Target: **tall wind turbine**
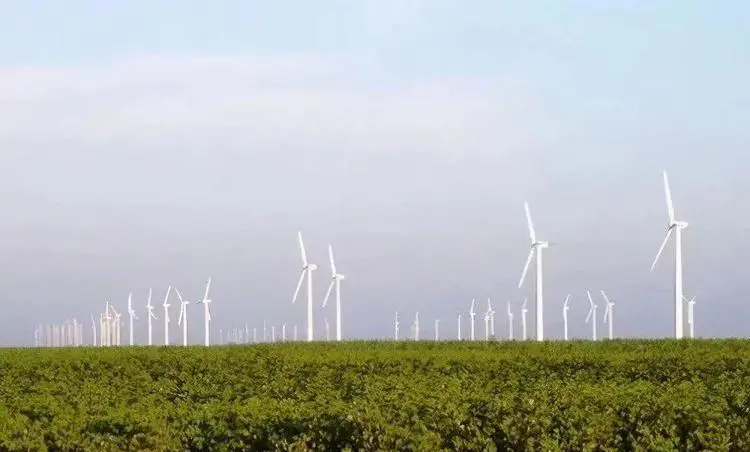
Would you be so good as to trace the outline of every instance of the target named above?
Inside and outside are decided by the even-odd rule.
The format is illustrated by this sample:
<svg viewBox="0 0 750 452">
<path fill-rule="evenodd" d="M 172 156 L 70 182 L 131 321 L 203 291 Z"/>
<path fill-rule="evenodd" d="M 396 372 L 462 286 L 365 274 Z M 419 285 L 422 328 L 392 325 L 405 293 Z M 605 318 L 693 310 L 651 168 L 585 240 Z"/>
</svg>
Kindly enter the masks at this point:
<svg viewBox="0 0 750 452">
<path fill-rule="evenodd" d="M 168 301 L 171 290 L 171 286 L 169 286 L 166 293 L 163 303 L 164 315 L 164 344 L 165 346 L 169 345 L 169 325 L 170 321 L 169 314 L 169 309 L 170 305 Z"/>
<path fill-rule="evenodd" d="M 415 318 L 413 326 L 414 336 L 414 340 L 417 341 L 419 340 L 419 312 L 417 311 L 415 315 Z"/>
<path fill-rule="evenodd" d="M 653 271 L 672 233 L 674 233 L 675 249 L 675 264 L 674 297 L 675 331 L 675 338 L 679 339 L 683 338 L 683 311 L 682 307 L 683 299 L 683 282 L 682 259 L 682 230 L 688 226 L 687 222 L 676 220 L 674 210 L 668 179 L 666 171 L 664 171 L 663 176 L 668 215 L 668 224 L 665 237 L 651 267 L 651 271 Z"/>
<path fill-rule="evenodd" d="M 457 319 L 457 340 L 460 341 L 462 340 L 461 333 L 461 315 L 459 312 Z"/>
<path fill-rule="evenodd" d="M 487 341 L 489 340 L 490 324 L 490 310 L 486 311 L 484 315 L 485 331 L 485 340 Z"/>
<path fill-rule="evenodd" d="M 293 299 L 293 303 L 295 303 L 305 277 L 307 274 L 307 341 L 313 341 L 313 317 L 312 284 L 312 272 L 317 269 L 317 265 L 308 262 L 305 248 L 302 237 L 301 232 L 298 232 L 298 238 L 303 266 L 296 290 L 295 291 Z"/>
<path fill-rule="evenodd" d="M 441 320 L 437 319 L 435 321 L 435 341 L 439 341 L 439 325 L 440 321 Z"/>
<path fill-rule="evenodd" d="M 206 347 L 210 346 L 210 326 L 211 316 L 209 306 L 212 301 L 209 297 L 209 292 L 211 284 L 211 277 L 209 277 L 206 286 L 204 296 L 201 302 L 204 307 L 204 344 Z"/>
<path fill-rule="evenodd" d="M 329 258 L 331 267 L 332 277 L 322 305 L 324 309 L 335 285 L 336 299 L 336 341 L 342 341 L 341 332 L 341 309 L 340 286 L 340 282 L 345 279 L 344 275 L 337 273 L 334 258 L 332 246 L 329 244 Z"/>
<path fill-rule="evenodd" d="M 563 311 L 564 333 L 564 340 L 568 341 L 568 318 L 569 304 L 570 294 L 568 294 L 564 302 L 563 307 Z"/>
<path fill-rule="evenodd" d="M 487 302 L 488 300 L 488 311 L 490 327 L 490 337 L 494 338 L 495 336 L 495 311 L 492 307 L 491 303 L 491 299 L 488 297 Z"/>
<path fill-rule="evenodd" d="M 604 316 L 604 322 L 608 324 L 609 330 L 609 339 L 611 340 L 614 338 L 613 333 L 613 310 L 615 303 L 610 301 L 605 292 L 601 289 L 601 293 L 604 299 L 606 304 Z"/>
<path fill-rule="evenodd" d="M 132 291 L 128 298 L 128 304 L 129 326 L 129 345 L 132 346 L 134 345 L 134 320 L 138 319 L 132 307 Z"/>
<path fill-rule="evenodd" d="M 522 336 L 522 340 L 527 340 L 527 328 L 526 315 L 528 311 L 527 307 L 527 299 L 525 298 L 521 308 L 521 318 Z"/>
<path fill-rule="evenodd" d="M 154 308 L 151 303 L 152 297 L 152 290 L 153 289 L 149 288 L 148 300 L 146 305 L 147 315 L 148 340 L 148 345 L 151 346 L 153 345 L 152 332 L 152 320 L 156 320 L 157 318 L 154 313 Z"/>
<path fill-rule="evenodd" d="M 184 300 L 179 290 L 175 288 L 176 293 L 180 302 L 180 310 L 178 320 L 178 325 L 182 325 L 183 329 L 183 346 L 187 346 L 188 339 L 187 338 L 187 310 L 186 308 L 189 303 L 189 301 Z"/>
<path fill-rule="evenodd" d="M 696 297 L 692 297 L 689 301 L 688 299 L 683 297 L 687 304 L 687 320 L 689 328 L 689 338 L 694 339 L 694 309 L 695 301 Z"/>
<path fill-rule="evenodd" d="M 589 290 L 587 290 L 587 294 L 590 304 L 590 309 L 585 321 L 586 324 L 592 319 L 592 337 L 595 342 L 597 340 L 596 317 L 596 310 L 597 306 L 594 302 L 592 298 Z"/>
<path fill-rule="evenodd" d="M 394 325 L 394 340 L 398 341 L 399 337 L 399 318 L 398 311 L 395 312 Z"/>
<path fill-rule="evenodd" d="M 91 315 L 92 329 L 92 344 L 93 346 L 97 346 L 97 341 L 96 336 L 97 338 L 97 332 L 95 319 L 93 315 Z"/>
<path fill-rule="evenodd" d="M 510 302 L 508 300 L 507 305 L 507 311 L 508 319 L 509 325 L 508 323 L 509 329 L 508 328 L 509 333 L 509 340 L 513 340 L 514 338 L 513 323 L 513 314 L 511 308 Z"/>
<path fill-rule="evenodd" d="M 475 299 L 472 299 L 469 315 L 470 315 L 470 340 L 473 341 L 475 340 L 475 314 L 476 316 L 475 307 Z"/>
<path fill-rule="evenodd" d="M 533 259 L 536 252 L 536 313 L 536 337 L 538 341 L 544 340 L 543 303 L 543 268 L 542 261 L 543 249 L 548 248 L 550 243 L 537 240 L 529 208 L 528 202 L 525 202 L 525 208 L 530 238 L 531 242 L 530 249 L 518 287 L 522 287 L 532 259 Z"/>
<path fill-rule="evenodd" d="M 114 336 L 114 346 L 121 346 L 121 314 L 115 309 L 113 305 L 108 305 L 112 311 L 114 315 L 114 326 L 113 330 Z"/>
</svg>

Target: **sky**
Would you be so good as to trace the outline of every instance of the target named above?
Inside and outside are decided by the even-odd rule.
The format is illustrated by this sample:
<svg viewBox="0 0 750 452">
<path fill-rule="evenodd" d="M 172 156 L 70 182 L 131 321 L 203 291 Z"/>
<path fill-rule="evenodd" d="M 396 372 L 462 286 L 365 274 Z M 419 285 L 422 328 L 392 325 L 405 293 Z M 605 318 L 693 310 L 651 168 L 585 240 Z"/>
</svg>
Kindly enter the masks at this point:
<svg viewBox="0 0 750 452">
<path fill-rule="evenodd" d="M 137 313 L 136 342 L 145 342 L 145 303 L 150 287 L 159 306 L 168 285 L 177 286 L 189 301 L 190 342 L 202 342 L 202 287 L 211 276 L 214 342 L 220 328 L 298 325 L 301 337 L 305 330 L 305 298 L 291 302 L 302 265 L 296 235 L 302 231 L 309 258 L 320 267 L 313 273 L 316 338 L 324 338 L 323 319 L 334 322 L 333 304 L 320 308 L 330 276 L 327 248 L 331 243 L 341 273 L 344 338 L 383 338 L 392 336 L 394 311 L 400 312 L 403 335 L 418 310 L 422 337 L 433 337 L 433 320 L 441 319 L 441 337 L 454 337 L 459 313 L 466 333 L 471 298 L 480 300 L 477 330 L 484 335 L 483 315 L 488 296 L 495 302 L 497 336 L 507 335 L 506 302 L 511 304 L 520 335 L 520 304 L 529 297 L 529 336 L 534 336 L 533 275 L 520 290 L 517 285 L 530 244 L 523 205 L 528 199 L 539 239 L 554 242 L 544 255 L 545 336 L 562 336 L 562 301 L 571 293 L 570 335 L 589 338 L 587 291 L 605 290 L 615 304 L 615 335 L 664 338 L 673 334 L 673 248 L 671 243 L 653 273 L 649 270 L 668 223 L 661 172 L 668 170 L 678 219 L 690 223 L 684 234 L 685 294 L 696 297 L 695 329 L 698 336 L 748 336 L 750 310 L 745 253 L 750 245 L 748 220 L 750 149 L 750 35 L 748 2 L 523 1 L 373 0 L 273 1 L 99 1 L 0 0 L 0 275 L 0 345 L 32 345 L 35 325 L 83 320 L 90 341 L 90 320 L 109 300 L 123 313 L 131 291 Z M 171 298 L 171 341 L 179 341 L 177 299 Z M 161 308 L 153 335 L 163 338 Z M 604 303 L 597 295 L 600 333 Z"/>
</svg>

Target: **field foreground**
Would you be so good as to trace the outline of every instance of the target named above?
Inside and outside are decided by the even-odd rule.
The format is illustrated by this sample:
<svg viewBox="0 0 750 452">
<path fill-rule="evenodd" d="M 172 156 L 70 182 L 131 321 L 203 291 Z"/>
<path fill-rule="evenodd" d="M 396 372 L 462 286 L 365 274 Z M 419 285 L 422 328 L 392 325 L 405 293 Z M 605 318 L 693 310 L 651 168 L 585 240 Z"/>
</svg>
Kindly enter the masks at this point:
<svg viewBox="0 0 750 452">
<path fill-rule="evenodd" d="M 644 341 L 528 343 L 372 342 L 292 344 L 216 347 L 33 349 L 0 350 L 0 450 L 356 450 L 703 450 L 750 451 L 750 341 L 721 341 Z"/>
</svg>

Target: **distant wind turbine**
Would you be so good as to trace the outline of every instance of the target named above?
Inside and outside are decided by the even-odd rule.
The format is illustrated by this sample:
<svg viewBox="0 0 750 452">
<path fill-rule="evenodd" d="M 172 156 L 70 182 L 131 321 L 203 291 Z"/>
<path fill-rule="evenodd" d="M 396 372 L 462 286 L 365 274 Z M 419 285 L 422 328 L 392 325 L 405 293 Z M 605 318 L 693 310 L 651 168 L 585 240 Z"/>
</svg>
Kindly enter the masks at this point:
<svg viewBox="0 0 750 452">
<path fill-rule="evenodd" d="M 508 328 L 509 336 L 509 340 L 514 340 L 513 321 L 513 314 L 511 308 L 510 302 L 508 300 L 507 305 L 508 324 L 509 330 Z"/>
<path fill-rule="evenodd" d="M 564 302 L 563 307 L 563 311 L 564 333 L 564 340 L 568 341 L 568 318 L 569 304 L 570 294 L 568 294 Z"/>
<path fill-rule="evenodd" d="M 146 306 L 147 314 L 148 341 L 148 345 L 151 346 L 153 345 L 152 332 L 152 320 L 156 320 L 157 318 L 154 313 L 154 308 L 151 303 L 152 299 L 152 290 L 150 287 Z"/>
<path fill-rule="evenodd" d="M 525 202 L 525 208 L 530 238 L 531 242 L 530 249 L 518 287 L 522 287 L 532 259 L 533 259 L 536 252 L 536 313 L 536 339 L 541 342 L 544 338 L 543 303 L 543 268 L 542 261 L 543 249 L 548 248 L 550 243 L 537 240 L 529 208 L 528 202 Z"/>
<path fill-rule="evenodd" d="M 475 340 L 475 314 L 476 316 L 475 307 L 475 299 L 472 299 L 469 315 L 470 315 L 470 340 L 473 341 Z"/>
<path fill-rule="evenodd" d="M 398 311 L 395 312 L 394 325 L 394 340 L 398 341 L 399 339 L 399 318 Z"/>
<path fill-rule="evenodd" d="M 441 320 L 437 319 L 435 321 L 435 341 L 439 341 L 439 325 L 440 321 Z"/>
<path fill-rule="evenodd" d="M 489 329 L 490 323 L 490 315 L 489 311 L 490 310 L 486 311 L 484 315 L 485 331 L 485 340 L 487 341 L 489 340 L 489 336 L 490 328 Z"/>
<path fill-rule="evenodd" d="M 286 342 L 286 323 L 285 321 L 282 325 L 282 342 Z"/>
<path fill-rule="evenodd" d="M 206 286 L 204 296 L 201 302 L 204 307 L 204 344 L 206 347 L 210 346 L 210 328 L 211 316 L 209 306 L 213 301 L 209 298 L 209 294 L 211 283 L 211 277 L 209 277 Z"/>
<path fill-rule="evenodd" d="M 459 312 L 457 319 L 457 340 L 460 341 L 462 340 L 461 333 L 461 315 Z"/>
<path fill-rule="evenodd" d="M 413 336 L 415 341 L 419 341 L 419 312 L 417 311 L 415 315 L 415 321 L 414 319 L 413 329 L 414 333 Z"/>
<path fill-rule="evenodd" d="M 132 307 L 132 291 L 128 298 L 128 304 L 129 326 L 129 345 L 132 346 L 134 345 L 134 320 L 138 318 L 135 313 Z"/>
<path fill-rule="evenodd" d="M 488 296 L 487 303 L 488 301 L 488 311 L 490 327 L 490 337 L 494 338 L 495 336 L 495 310 L 493 310 L 491 302 L 491 300 Z"/>
<path fill-rule="evenodd" d="M 92 344 L 93 346 L 97 346 L 97 341 L 96 336 L 97 338 L 97 332 L 95 319 L 93 315 L 91 315 L 92 329 Z"/>
<path fill-rule="evenodd" d="M 590 309 L 585 321 L 586 324 L 592 319 L 592 338 L 595 342 L 597 339 L 596 316 L 596 310 L 597 306 L 594 302 L 592 298 L 589 290 L 587 290 L 587 294 L 590 304 Z"/>
<path fill-rule="evenodd" d="M 694 308 L 695 302 L 696 297 L 695 296 L 688 300 L 684 297 L 683 297 L 687 304 L 687 320 L 689 328 L 689 338 L 694 339 Z"/>
<path fill-rule="evenodd" d="M 178 325 L 181 325 L 183 328 L 183 346 L 187 346 L 188 340 L 188 335 L 187 330 L 188 326 L 187 317 L 187 306 L 189 303 L 189 301 L 183 299 L 179 290 L 175 288 L 176 293 L 180 302 L 180 310 L 178 320 Z"/>
<path fill-rule="evenodd" d="M 527 299 L 525 298 L 521 308 L 521 318 L 522 336 L 522 340 L 527 340 L 527 324 L 526 320 L 527 316 L 526 315 L 528 311 L 527 307 Z"/>
<path fill-rule="evenodd" d="M 340 285 L 341 281 L 345 279 L 344 275 L 338 273 L 336 267 L 334 259 L 333 249 L 331 245 L 329 245 L 329 257 L 331 268 L 332 277 L 322 305 L 324 309 L 335 285 L 336 309 L 336 341 L 342 341 L 341 328 L 341 308 Z"/>
<path fill-rule="evenodd" d="M 296 290 L 293 299 L 293 303 L 295 303 L 306 275 L 307 275 L 307 341 L 313 341 L 313 310 L 312 287 L 312 272 L 317 269 L 317 265 L 308 262 L 305 248 L 302 237 L 301 232 L 298 232 L 298 238 L 303 266 Z"/>
<path fill-rule="evenodd" d="M 164 346 L 169 345 L 169 325 L 170 321 L 169 314 L 169 309 L 170 305 L 168 301 L 171 290 L 171 286 L 168 287 L 164 300 L 163 304 L 164 314 Z"/>
<path fill-rule="evenodd" d="M 608 324 L 609 332 L 608 336 L 611 341 L 614 337 L 613 332 L 613 310 L 615 303 L 610 301 L 605 292 L 601 289 L 601 293 L 605 301 L 606 305 L 604 315 L 604 322 Z"/>
<path fill-rule="evenodd" d="M 674 297 L 675 333 L 675 338 L 679 339 L 683 338 L 683 281 L 682 258 L 682 230 L 688 227 L 688 222 L 676 220 L 674 210 L 671 193 L 668 180 L 667 172 L 663 171 L 664 187 L 668 213 L 668 224 L 665 237 L 653 262 L 650 270 L 653 271 L 672 233 L 674 233 L 675 243 L 675 262 Z"/>
</svg>

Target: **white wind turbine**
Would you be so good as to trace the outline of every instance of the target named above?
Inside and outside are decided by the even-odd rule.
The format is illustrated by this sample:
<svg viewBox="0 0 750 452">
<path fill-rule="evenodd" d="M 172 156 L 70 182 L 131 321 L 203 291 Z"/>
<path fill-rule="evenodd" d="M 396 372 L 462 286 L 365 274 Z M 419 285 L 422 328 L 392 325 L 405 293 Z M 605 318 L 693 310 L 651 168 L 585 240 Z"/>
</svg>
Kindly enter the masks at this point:
<svg viewBox="0 0 750 452">
<path fill-rule="evenodd" d="M 514 338 L 513 323 L 513 314 L 511 308 L 510 302 L 508 300 L 507 305 L 507 312 L 509 325 L 508 323 L 509 330 L 508 328 L 509 334 L 509 340 L 513 340 Z"/>
<path fill-rule="evenodd" d="M 569 304 L 570 294 L 568 294 L 564 302 L 563 307 L 563 311 L 564 333 L 564 340 L 568 341 L 568 318 Z"/>
<path fill-rule="evenodd" d="M 175 288 L 176 293 L 180 302 L 180 310 L 178 320 L 178 325 L 182 325 L 183 329 L 183 346 L 187 346 L 188 341 L 187 336 L 187 306 L 189 303 L 189 301 L 183 299 L 179 290 Z"/>
<path fill-rule="evenodd" d="M 282 325 L 282 339 L 281 337 L 282 342 L 286 342 L 286 323 L 285 321 Z M 326 320 L 326 325 L 327 323 L 327 318 Z"/>
<path fill-rule="evenodd" d="M 399 339 L 399 318 L 398 311 L 395 312 L 394 325 L 394 340 L 398 341 Z"/>
<path fill-rule="evenodd" d="M 113 330 L 114 336 L 114 345 L 119 346 L 121 345 L 121 314 L 115 309 L 113 305 L 109 306 L 112 311 L 114 315 L 114 326 Z"/>
<path fill-rule="evenodd" d="M 93 315 L 91 315 L 92 329 L 92 344 L 93 346 L 97 346 L 97 332 L 95 319 Z"/>
<path fill-rule="evenodd" d="M 419 340 L 419 312 L 416 312 L 413 327 L 413 332 L 414 340 L 417 341 Z"/>
<path fill-rule="evenodd" d="M 441 320 L 437 319 L 435 321 L 435 341 L 439 341 L 439 325 L 440 321 Z"/>
<path fill-rule="evenodd" d="M 457 319 L 457 340 L 460 341 L 462 340 L 461 333 L 461 315 L 459 312 Z"/>
<path fill-rule="evenodd" d="M 689 328 L 689 338 L 694 339 L 694 309 L 695 301 L 696 297 L 692 297 L 689 301 L 687 298 L 683 297 L 687 304 L 687 320 Z"/>
<path fill-rule="evenodd" d="M 470 315 L 470 340 L 473 341 L 475 340 L 475 314 L 476 316 L 475 307 L 475 299 L 472 299 L 469 315 Z"/>
<path fill-rule="evenodd" d="M 550 243 L 537 240 L 530 213 L 528 202 L 525 202 L 525 208 L 530 238 L 531 242 L 530 249 L 518 287 L 522 287 L 532 259 L 536 253 L 536 324 L 536 338 L 539 342 L 544 339 L 543 302 L 543 267 L 542 263 L 543 249 L 548 248 Z"/>
<path fill-rule="evenodd" d="M 104 316 L 104 322 L 103 327 L 104 333 L 103 340 L 104 338 L 103 345 L 108 346 L 113 345 L 113 339 L 112 324 L 111 322 L 112 318 L 110 312 L 110 306 L 107 300 L 106 304 Z"/>
<path fill-rule="evenodd" d="M 211 277 L 209 277 L 206 286 L 204 296 L 201 302 L 204 307 L 204 344 L 206 347 L 210 346 L 210 326 L 211 316 L 209 306 L 213 301 L 209 298 L 209 294 L 211 283 Z"/>
<path fill-rule="evenodd" d="M 491 300 L 488 296 L 487 302 L 488 300 L 488 311 L 490 326 L 490 337 L 494 338 L 495 336 L 495 309 L 494 311 L 491 304 Z"/>
<path fill-rule="evenodd" d="M 128 304 L 129 326 L 129 345 L 132 346 L 134 345 L 134 320 L 138 319 L 132 307 L 132 291 L 128 298 Z"/>
<path fill-rule="evenodd" d="M 336 341 L 342 341 L 341 330 L 341 307 L 340 286 L 340 282 L 345 279 L 344 275 L 337 273 L 334 258 L 332 246 L 329 244 L 329 258 L 331 267 L 332 277 L 323 302 L 322 307 L 325 308 L 328 300 L 335 285 L 336 299 Z"/>
<path fill-rule="evenodd" d="M 675 331 L 675 338 L 679 339 L 683 338 L 683 311 L 682 307 L 683 299 L 683 282 L 682 259 L 682 230 L 688 226 L 687 222 L 675 220 L 674 209 L 666 170 L 663 174 L 665 192 L 668 214 L 668 225 L 665 237 L 653 262 L 650 270 L 653 271 L 672 233 L 674 233 L 675 243 L 675 264 L 674 297 Z"/>
<path fill-rule="evenodd" d="M 490 310 L 486 311 L 484 315 L 485 331 L 485 340 L 488 341 L 489 339 L 489 332 L 490 316 L 489 311 Z"/>
<path fill-rule="evenodd" d="M 150 287 L 146 306 L 147 314 L 148 341 L 148 345 L 151 346 L 153 345 L 152 330 L 152 320 L 156 320 L 157 318 L 154 313 L 154 308 L 151 303 L 152 297 L 152 290 Z"/>
<path fill-rule="evenodd" d="M 587 294 L 590 304 L 590 309 L 585 321 L 586 324 L 592 319 L 592 337 L 595 342 L 597 340 L 596 317 L 596 310 L 597 306 L 594 302 L 592 298 L 589 290 L 587 290 Z"/>
<path fill-rule="evenodd" d="M 324 317 L 325 336 L 326 340 L 326 341 L 330 341 L 330 326 L 327 317 Z"/>
<path fill-rule="evenodd" d="M 601 289 L 601 293 L 605 301 L 606 305 L 604 315 L 604 322 L 608 324 L 609 332 L 609 338 L 611 341 L 614 337 L 613 332 L 613 310 L 615 303 L 610 301 L 605 292 Z"/>
<path fill-rule="evenodd" d="M 295 291 L 293 299 L 293 303 L 295 303 L 305 277 L 307 274 L 307 341 L 313 341 L 313 311 L 312 288 L 312 272 L 317 269 L 317 265 L 308 262 L 305 248 L 302 237 L 301 232 L 298 232 L 298 238 L 303 266 L 296 290 Z"/>
<path fill-rule="evenodd" d="M 170 305 L 168 301 L 171 290 L 171 286 L 169 285 L 162 305 L 164 310 L 164 346 L 169 345 L 169 325 L 170 321 L 169 314 L 169 309 Z"/>
<path fill-rule="evenodd" d="M 527 307 L 527 299 L 525 298 L 521 308 L 521 318 L 522 336 L 522 340 L 527 340 L 527 328 L 526 315 L 528 311 Z"/>
</svg>

